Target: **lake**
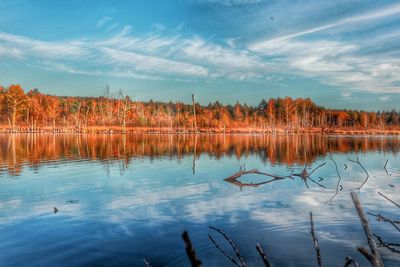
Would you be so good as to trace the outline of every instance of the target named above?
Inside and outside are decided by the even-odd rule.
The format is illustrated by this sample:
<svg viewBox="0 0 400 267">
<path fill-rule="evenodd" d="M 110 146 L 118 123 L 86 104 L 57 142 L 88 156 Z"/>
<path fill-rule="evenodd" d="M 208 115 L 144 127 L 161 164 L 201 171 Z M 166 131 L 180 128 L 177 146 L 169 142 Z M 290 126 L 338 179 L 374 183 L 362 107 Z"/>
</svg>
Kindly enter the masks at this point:
<svg viewBox="0 0 400 267">
<path fill-rule="evenodd" d="M 143 259 L 151 262 L 153 266 L 189 266 L 181 235 L 187 229 L 197 255 L 205 266 L 234 266 L 210 241 L 208 233 L 226 250 L 233 255 L 226 241 L 208 226 L 217 227 L 227 233 L 235 243 L 248 266 L 264 266 L 255 248 L 256 243 L 261 243 L 273 266 L 317 266 L 317 258 L 310 232 L 309 212 L 313 212 L 316 234 L 319 240 L 323 266 L 343 266 L 346 255 L 355 258 L 361 266 L 370 266 L 355 247 L 369 246 L 349 193 L 356 189 L 365 211 L 399 220 L 400 209 L 380 196 L 378 191 L 399 203 L 400 171 L 400 138 L 388 136 L 340 136 L 306 135 L 283 136 L 219 135 L 62 135 L 43 134 L 33 135 L 0 135 L 0 266 L 146 266 Z M 389 223 L 376 220 L 374 216 L 368 215 L 372 230 L 384 244 L 378 242 L 381 255 L 386 266 L 400 266 L 400 246 L 386 244 L 400 242 L 400 233 Z M 238 171 L 255 169 L 285 178 L 266 183 L 271 177 L 254 174 L 244 175 L 233 181 L 223 180 Z M 305 167 L 311 178 L 305 180 L 298 176 Z"/>
</svg>

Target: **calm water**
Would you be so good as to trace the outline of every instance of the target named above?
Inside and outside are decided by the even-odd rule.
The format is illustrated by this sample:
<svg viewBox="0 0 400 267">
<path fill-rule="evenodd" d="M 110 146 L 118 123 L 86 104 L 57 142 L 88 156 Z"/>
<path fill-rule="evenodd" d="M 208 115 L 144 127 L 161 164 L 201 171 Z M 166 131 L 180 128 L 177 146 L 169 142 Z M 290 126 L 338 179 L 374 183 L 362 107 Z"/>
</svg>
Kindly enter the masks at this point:
<svg viewBox="0 0 400 267">
<path fill-rule="evenodd" d="M 350 191 L 361 186 L 367 176 L 358 164 L 347 161 L 358 158 L 371 176 L 358 192 L 365 210 L 399 220 L 400 210 L 377 194 L 378 190 L 399 203 L 400 173 L 400 139 L 396 137 L 348 137 L 310 136 L 280 137 L 258 136 L 176 136 L 160 135 L 124 136 L 24 135 L 0 135 L 0 266 L 144 266 L 143 257 L 152 262 L 153 266 L 189 266 L 180 235 L 184 230 L 188 230 L 197 253 L 205 266 L 234 266 L 209 242 L 208 233 L 212 233 L 218 242 L 225 245 L 216 233 L 209 230 L 208 225 L 219 227 L 229 234 L 241 252 L 248 266 L 262 266 L 254 244 L 260 241 L 274 266 L 317 266 L 316 257 L 310 233 L 309 212 L 313 211 L 324 266 L 342 266 L 346 256 L 353 256 L 363 267 L 367 264 L 355 247 L 368 245 L 349 195 Z M 260 183 L 267 178 L 254 175 L 242 176 L 236 184 L 223 181 L 244 166 L 248 169 L 258 169 L 272 174 L 287 175 L 301 172 L 307 162 L 309 172 L 324 162 L 311 176 L 316 183 L 308 180 L 307 184 L 299 177 L 276 181 L 256 187 L 239 185 Z M 373 231 L 386 242 L 400 243 L 400 233 L 388 223 L 379 222 L 369 215 Z M 384 247 L 379 247 L 386 266 L 400 266 L 400 255 Z M 339 182 L 334 160 L 337 164 L 341 178 Z M 60 210 L 54 215 L 54 206 Z M 388 174 L 384 169 L 386 159 Z"/>
</svg>

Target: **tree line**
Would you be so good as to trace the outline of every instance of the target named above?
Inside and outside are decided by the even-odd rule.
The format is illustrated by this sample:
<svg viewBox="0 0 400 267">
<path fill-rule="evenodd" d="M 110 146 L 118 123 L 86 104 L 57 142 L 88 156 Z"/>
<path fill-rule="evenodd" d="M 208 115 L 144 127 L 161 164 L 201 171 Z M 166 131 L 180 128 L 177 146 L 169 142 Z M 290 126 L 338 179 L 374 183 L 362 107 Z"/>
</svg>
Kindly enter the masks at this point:
<svg viewBox="0 0 400 267">
<path fill-rule="evenodd" d="M 6 87 L 0 86 L 0 124 L 13 129 L 19 127 L 72 127 L 76 128 L 100 126 L 105 127 L 117 126 L 122 127 L 140 127 L 182 129 L 192 130 L 205 129 L 257 128 L 273 130 L 280 129 L 292 130 L 310 128 L 342 128 L 395 130 L 399 128 L 399 114 L 396 110 L 375 112 L 371 111 L 345 110 L 328 109 L 317 105 L 309 98 L 299 98 L 293 99 L 289 97 L 262 99 L 258 106 L 251 106 L 237 102 L 233 105 L 224 105 L 217 101 L 206 105 L 201 105 L 193 100 L 193 104 L 187 104 L 180 102 L 134 101 L 130 96 L 122 94 L 112 95 L 107 85 L 104 95 L 99 97 L 85 97 L 57 96 L 44 94 L 35 89 L 26 92 L 19 84 Z"/>
</svg>

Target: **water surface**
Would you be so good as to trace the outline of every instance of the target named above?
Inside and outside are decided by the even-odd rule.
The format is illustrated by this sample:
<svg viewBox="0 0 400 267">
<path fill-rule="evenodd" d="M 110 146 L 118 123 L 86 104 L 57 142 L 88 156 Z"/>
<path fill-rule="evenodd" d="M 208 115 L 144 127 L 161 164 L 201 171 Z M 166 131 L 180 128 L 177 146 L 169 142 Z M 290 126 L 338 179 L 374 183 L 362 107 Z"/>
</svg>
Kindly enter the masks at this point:
<svg viewBox="0 0 400 267">
<path fill-rule="evenodd" d="M 235 242 L 249 266 L 262 266 L 254 244 L 261 243 L 274 266 L 317 266 L 316 257 L 310 233 L 309 211 L 313 212 L 324 266 L 342 266 L 346 255 L 356 258 L 363 267 L 367 264 L 355 247 L 368 245 L 348 193 L 363 185 L 357 192 L 366 211 L 400 220 L 399 209 L 376 193 L 380 192 L 399 202 L 400 173 L 399 164 L 400 138 L 379 136 L 365 137 L 306 135 L 293 136 L 207 135 L 137 135 L 131 136 L 103 135 L 0 135 L 0 266 L 144 266 L 143 257 L 152 262 L 153 266 L 189 266 L 180 235 L 184 230 L 188 230 L 197 253 L 205 266 L 228 266 L 232 265 L 213 245 L 207 237 L 210 232 L 223 245 L 224 240 L 208 229 L 209 225 L 223 229 Z M 240 177 L 237 183 L 225 182 L 225 178 L 242 169 L 254 169 L 282 176 L 301 173 L 307 164 L 308 173 L 323 163 L 311 176 L 313 181 L 295 176 L 256 186 L 266 181 L 266 177 L 254 174 Z M 373 231 L 386 242 L 399 243 L 400 233 L 388 223 L 378 222 L 370 216 Z M 400 266 L 400 255 L 383 246 L 379 248 L 386 266 Z M 359 164 L 350 161 L 358 158 L 369 174 L 369 179 Z M 334 163 L 338 166 L 340 181 Z M 54 206 L 60 211 L 54 213 Z"/>
</svg>

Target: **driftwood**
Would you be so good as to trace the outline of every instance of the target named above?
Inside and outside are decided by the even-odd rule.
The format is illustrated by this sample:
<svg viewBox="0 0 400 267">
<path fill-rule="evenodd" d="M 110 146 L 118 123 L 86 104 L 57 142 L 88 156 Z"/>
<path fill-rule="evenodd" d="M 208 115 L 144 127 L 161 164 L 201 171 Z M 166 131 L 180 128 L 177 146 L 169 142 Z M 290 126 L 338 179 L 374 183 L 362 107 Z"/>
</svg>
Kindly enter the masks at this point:
<svg viewBox="0 0 400 267">
<path fill-rule="evenodd" d="M 292 178 L 289 176 L 283 176 L 275 175 L 264 172 L 262 172 L 256 169 L 245 171 L 247 170 L 241 170 L 238 172 L 224 179 L 224 181 L 228 182 L 240 187 L 241 188 L 248 186 L 249 187 L 257 187 L 261 185 L 270 183 L 277 180 L 281 180 L 289 178 Z M 257 183 L 244 183 L 237 179 L 243 176 L 248 174 L 254 174 L 266 176 L 272 178 L 272 179 Z"/>
<path fill-rule="evenodd" d="M 357 188 L 355 189 L 359 190 L 363 187 L 368 180 L 369 178 L 369 174 L 365 168 L 361 163 L 359 160 L 359 158 L 358 156 L 356 160 L 354 160 L 348 159 L 348 161 L 358 164 L 364 171 L 366 173 L 366 177 L 362 184 Z"/>
<path fill-rule="evenodd" d="M 309 187 L 307 181 L 308 179 L 314 183 L 321 187 L 326 188 L 325 186 L 314 180 L 310 176 L 318 169 L 326 164 L 326 161 L 315 168 L 309 173 L 307 171 L 307 164 L 304 168 L 301 173 L 293 173 L 293 170 L 290 175 L 285 176 L 273 174 L 268 173 L 259 171 L 258 169 L 246 170 L 244 164 L 244 168 L 241 167 L 238 172 L 224 179 L 224 181 L 231 183 L 242 188 L 247 186 L 250 187 L 256 187 L 273 182 L 279 180 L 287 179 L 288 178 L 293 179 L 293 177 L 298 177 L 302 178 L 308 189 Z M 255 174 L 269 177 L 272 178 L 258 183 L 244 183 L 237 179 L 243 176 L 249 174 Z"/>
<path fill-rule="evenodd" d="M 383 267 L 383 263 L 380 257 L 380 255 L 376 245 L 373 239 L 373 235 L 370 226 L 369 222 L 365 213 L 362 207 L 357 194 L 356 192 L 351 192 L 351 196 L 358 215 L 363 228 L 366 235 L 370 250 L 370 251 L 363 247 L 357 247 L 358 251 L 364 255 L 369 261 L 372 265 L 374 267 Z"/>
<path fill-rule="evenodd" d="M 182 235 L 182 238 L 184 241 L 187 255 L 190 261 L 192 267 L 200 267 L 202 266 L 202 262 L 197 258 L 196 254 L 191 242 L 187 231 L 184 231 Z"/>
<path fill-rule="evenodd" d="M 262 259 L 264 264 L 266 267 L 270 267 L 270 264 L 267 256 L 263 250 L 260 244 L 258 242 L 256 245 L 256 249 L 260 255 Z"/>
<path fill-rule="evenodd" d="M 317 255 L 318 266 L 321 267 L 322 267 L 322 260 L 320 251 L 319 242 L 315 232 L 314 222 L 313 219 L 313 215 L 311 211 L 310 214 L 310 219 L 311 229 L 311 233 L 313 240 L 314 247 L 316 251 Z"/>
<path fill-rule="evenodd" d="M 237 258 L 238 258 L 239 262 L 235 260 L 235 258 L 222 249 L 215 241 L 210 234 L 208 235 L 210 240 L 219 251 L 233 263 L 238 266 L 240 267 L 244 267 L 246 266 L 244 261 L 239 251 L 236 247 L 233 241 L 229 237 L 226 233 L 219 229 L 211 226 L 209 226 L 209 228 L 217 232 L 222 236 L 223 236 L 225 240 L 229 243 L 235 253 Z"/>
<path fill-rule="evenodd" d="M 390 198 L 379 192 L 377 193 L 387 200 L 399 208 L 400 208 L 400 205 L 392 200 Z"/>
</svg>

